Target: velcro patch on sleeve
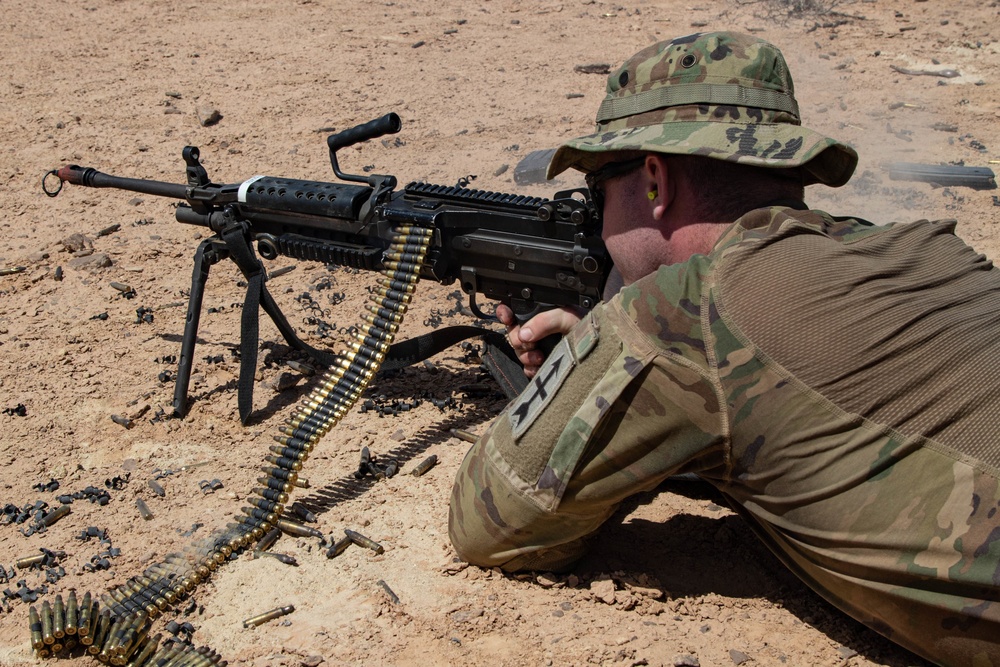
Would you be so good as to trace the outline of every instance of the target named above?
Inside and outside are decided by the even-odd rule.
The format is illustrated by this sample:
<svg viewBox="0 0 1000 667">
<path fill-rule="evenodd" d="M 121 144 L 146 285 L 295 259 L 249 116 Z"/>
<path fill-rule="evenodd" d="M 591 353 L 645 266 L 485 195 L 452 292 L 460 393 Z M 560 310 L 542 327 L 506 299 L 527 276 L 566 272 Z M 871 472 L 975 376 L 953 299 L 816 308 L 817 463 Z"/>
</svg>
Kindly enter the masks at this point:
<svg viewBox="0 0 1000 667">
<path fill-rule="evenodd" d="M 546 360 L 535 376 L 510 407 L 507 412 L 513 437 L 516 441 L 526 431 L 540 414 L 565 381 L 576 362 L 567 337 L 563 337 Z"/>
</svg>

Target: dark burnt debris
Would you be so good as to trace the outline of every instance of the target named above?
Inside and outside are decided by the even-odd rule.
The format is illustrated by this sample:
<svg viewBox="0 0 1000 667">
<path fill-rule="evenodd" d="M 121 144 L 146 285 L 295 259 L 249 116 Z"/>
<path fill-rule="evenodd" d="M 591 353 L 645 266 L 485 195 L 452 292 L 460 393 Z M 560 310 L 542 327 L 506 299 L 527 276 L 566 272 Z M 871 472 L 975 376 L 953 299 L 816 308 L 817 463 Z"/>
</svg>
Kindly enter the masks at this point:
<svg viewBox="0 0 1000 667">
<path fill-rule="evenodd" d="M 7 415 L 25 417 L 23 416 L 27 416 L 27 409 L 25 405 L 19 402 L 16 406 L 3 409 L 3 413 Z"/>
</svg>

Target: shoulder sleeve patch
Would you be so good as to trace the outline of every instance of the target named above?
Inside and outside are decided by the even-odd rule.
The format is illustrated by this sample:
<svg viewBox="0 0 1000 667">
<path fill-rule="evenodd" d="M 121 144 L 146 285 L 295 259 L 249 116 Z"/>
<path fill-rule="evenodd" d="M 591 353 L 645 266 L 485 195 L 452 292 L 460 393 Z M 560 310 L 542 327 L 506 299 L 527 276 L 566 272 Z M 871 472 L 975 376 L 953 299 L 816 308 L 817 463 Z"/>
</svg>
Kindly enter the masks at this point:
<svg viewBox="0 0 1000 667">
<path fill-rule="evenodd" d="M 525 389 L 515 400 L 508 412 L 513 437 L 516 441 L 531 425 L 565 381 L 576 362 L 571 350 L 568 337 L 563 337 Z"/>
<path fill-rule="evenodd" d="M 596 318 L 591 311 L 560 341 L 535 376 L 510 407 L 508 414 L 513 437 L 516 441 L 532 424 L 564 382 L 575 365 L 586 357 L 597 344 L 599 339 L 599 326 Z"/>
</svg>

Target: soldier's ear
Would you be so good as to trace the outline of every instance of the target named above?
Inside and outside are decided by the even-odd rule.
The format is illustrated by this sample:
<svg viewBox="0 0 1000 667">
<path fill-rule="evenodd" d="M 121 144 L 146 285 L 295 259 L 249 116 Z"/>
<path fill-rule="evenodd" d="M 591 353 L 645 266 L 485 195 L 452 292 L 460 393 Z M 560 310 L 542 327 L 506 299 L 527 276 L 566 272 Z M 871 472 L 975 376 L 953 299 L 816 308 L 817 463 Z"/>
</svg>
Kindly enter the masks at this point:
<svg viewBox="0 0 1000 667">
<path fill-rule="evenodd" d="M 675 192 L 674 181 L 670 176 L 668 161 L 662 156 L 655 154 L 649 154 L 643 169 L 644 185 L 651 209 L 651 214 L 654 220 L 659 221 L 663 220 L 669 207 L 673 201 Z"/>
</svg>

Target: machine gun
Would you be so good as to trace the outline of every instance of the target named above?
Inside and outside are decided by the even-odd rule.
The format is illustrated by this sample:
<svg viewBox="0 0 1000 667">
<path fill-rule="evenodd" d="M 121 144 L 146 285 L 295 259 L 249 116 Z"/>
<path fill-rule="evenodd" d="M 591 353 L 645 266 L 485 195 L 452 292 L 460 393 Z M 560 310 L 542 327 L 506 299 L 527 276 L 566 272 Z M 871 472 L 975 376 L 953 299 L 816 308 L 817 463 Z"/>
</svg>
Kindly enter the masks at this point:
<svg viewBox="0 0 1000 667">
<path fill-rule="evenodd" d="M 522 322 L 545 308 L 564 306 L 592 309 L 599 300 L 612 263 L 601 239 L 601 220 L 585 189 L 557 192 L 552 199 L 413 182 L 398 191 L 395 176 L 343 174 L 337 161 L 337 150 L 401 130 L 400 118 L 393 113 L 327 137 L 333 173 L 347 184 L 258 176 L 233 184 L 214 184 L 201 164 L 198 147 L 183 148 L 187 185 L 114 176 L 73 164 L 48 172 L 42 180 L 45 193 L 56 197 L 64 182 L 96 188 L 113 188 L 186 201 L 176 208 L 177 221 L 209 228 L 215 234 L 201 243 L 195 255 L 192 282 L 173 401 L 175 415 L 186 414 L 188 388 L 204 290 L 210 266 L 228 257 L 233 259 L 249 282 L 242 317 L 239 404 L 242 421 L 249 417 L 257 351 L 258 307 L 264 307 L 288 343 L 328 366 L 337 357 L 313 348 L 299 339 L 264 286 L 266 274 L 251 245 L 267 260 L 281 256 L 377 271 L 416 261 L 412 268 L 420 277 L 448 284 L 457 280 L 469 298 L 470 310 L 479 318 L 492 319 L 478 307 L 477 295 L 509 305 Z M 430 356 L 448 345 L 484 331 L 470 327 L 452 327 L 463 332 L 395 344 L 381 368 L 404 366 Z M 431 236 L 426 255 L 417 260 L 405 253 L 389 253 L 394 229 L 422 228 Z M 58 186 L 49 185 L 52 177 L 58 178 Z"/>
</svg>

